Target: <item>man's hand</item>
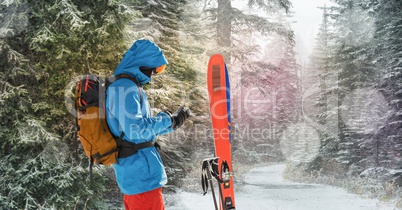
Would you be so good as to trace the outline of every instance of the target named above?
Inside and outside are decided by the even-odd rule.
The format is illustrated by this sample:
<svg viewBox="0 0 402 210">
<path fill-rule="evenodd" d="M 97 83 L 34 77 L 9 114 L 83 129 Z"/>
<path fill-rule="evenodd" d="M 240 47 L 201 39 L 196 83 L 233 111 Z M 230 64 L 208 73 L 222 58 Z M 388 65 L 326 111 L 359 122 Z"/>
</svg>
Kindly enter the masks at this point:
<svg viewBox="0 0 402 210">
<path fill-rule="evenodd" d="M 190 115 L 190 110 L 181 106 L 180 106 L 178 110 L 173 114 L 172 115 L 170 111 L 166 111 L 171 117 L 172 123 L 171 128 L 173 128 L 175 130 L 179 128 L 183 125 L 187 118 L 188 119 Z"/>
</svg>

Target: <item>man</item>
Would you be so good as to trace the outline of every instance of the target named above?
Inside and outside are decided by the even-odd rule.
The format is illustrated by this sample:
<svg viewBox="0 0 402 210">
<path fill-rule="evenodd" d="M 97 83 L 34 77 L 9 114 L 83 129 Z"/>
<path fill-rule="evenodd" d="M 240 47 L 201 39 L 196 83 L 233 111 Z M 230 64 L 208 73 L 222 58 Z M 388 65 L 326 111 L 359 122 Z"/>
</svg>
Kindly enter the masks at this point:
<svg viewBox="0 0 402 210">
<path fill-rule="evenodd" d="M 162 72 L 166 66 L 167 61 L 160 48 L 152 42 L 148 40 L 137 40 L 129 50 L 125 53 L 124 57 L 114 72 L 114 76 L 123 75 L 128 76 L 135 79 L 123 78 L 115 81 L 108 87 L 106 95 L 107 122 L 111 131 L 115 136 L 119 136 L 124 132 L 124 140 L 137 144 L 141 143 L 154 141 L 156 136 L 168 133 L 182 126 L 188 116 L 187 112 L 182 111 L 173 115 L 169 112 L 160 112 L 156 116 L 152 116 L 149 103 L 146 95 L 141 86 L 149 83 L 152 77 Z M 115 173 L 118 185 L 124 195 L 124 205 L 127 210 L 163 210 L 164 206 L 161 187 L 167 183 L 167 176 L 161 159 L 155 147 L 151 146 L 140 150 L 134 155 L 124 158 L 119 158 L 118 163 L 114 164 Z"/>
</svg>

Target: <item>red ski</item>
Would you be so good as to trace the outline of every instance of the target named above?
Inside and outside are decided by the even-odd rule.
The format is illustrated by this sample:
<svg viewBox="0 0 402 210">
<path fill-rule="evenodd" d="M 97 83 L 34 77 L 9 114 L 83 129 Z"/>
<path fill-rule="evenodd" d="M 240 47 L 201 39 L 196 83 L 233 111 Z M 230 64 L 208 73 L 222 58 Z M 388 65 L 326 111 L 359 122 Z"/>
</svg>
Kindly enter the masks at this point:
<svg viewBox="0 0 402 210">
<path fill-rule="evenodd" d="M 223 56 L 219 54 L 215 54 L 210 58 L 208 66 L 207 80 L 210 104 L 210 112 L 214 134 L 215 154 L 218 163 L 217 172 L 219 184 L 220 200 L 220 210 L 230 210 L 235 209 L 234 189 L 233 182 L 231 156 L 231 139 L 230 108 L 230 91 L 228 71 L 224 61 Z"/>
</svg>

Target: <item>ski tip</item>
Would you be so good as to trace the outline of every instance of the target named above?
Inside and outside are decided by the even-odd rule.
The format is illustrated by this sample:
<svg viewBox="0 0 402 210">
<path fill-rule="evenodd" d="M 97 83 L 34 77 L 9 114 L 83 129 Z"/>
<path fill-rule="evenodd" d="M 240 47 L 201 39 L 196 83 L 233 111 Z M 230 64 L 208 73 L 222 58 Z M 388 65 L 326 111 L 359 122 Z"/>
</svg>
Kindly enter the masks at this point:
<svg viewBox="0 0 402 210">
<path fill-rule="evenodd" d="M 210 60 L 219 60 L 224 61 L 224 59 L 223 55 L 219 54 L 213 54 L 210 58 Z"/>
</svg>

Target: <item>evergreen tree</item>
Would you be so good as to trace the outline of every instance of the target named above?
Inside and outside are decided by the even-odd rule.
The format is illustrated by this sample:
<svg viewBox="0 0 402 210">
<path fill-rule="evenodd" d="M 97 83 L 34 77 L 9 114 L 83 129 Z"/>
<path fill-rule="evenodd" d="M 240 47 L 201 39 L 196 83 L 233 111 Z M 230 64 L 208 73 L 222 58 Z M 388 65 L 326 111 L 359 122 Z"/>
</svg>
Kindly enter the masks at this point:
<svg viewBox="0 0 402 210">
<path fill-rule="evenodd" d="M 106 199 L 100 198 L 105 189 L 103 184 L 105 180 L 99 176 L 100 168 L 95 170 L 96 185 L 90 187 L 88 170 L 82 168 L 87 166 L 87 157 L 82 157 L 84 161 L 76 162 L 73 156 L 74 118 L 66 109 L 64 102 L 65 87 L 73 76 L 86 72 L 107 73 L 116 66 L 120 56 L 117 54 L 125 48 L 122 33 L 126 22 L 133 14 L 127 6 L 116 1 L 86 1 L 60 0 L 48 2 L 21 0 L 1 2 L 0 15 L 9 17 L 1 30 L 1 72 L 0 79 L 2 87 L 0 117 L 2 121 L 1 127 L 0 184 L 0 206 L 9 209 L 49 209 L 72 208 L 101 208 Z"/>
<path fill-rule="evenodd" d="M 333 32 L 329 33 L 329 42 L 324 42 L 328 36 L 322 26 L 317 41 L 323 52 L 316 47 L 311 60 L 313 70 L 317 72 L 316 80 L 320 82 L 321 92 L 316 104 L 323 110 L 319 117 L 319 122 L 328 126 L 329 118 L 336 122 L 338 126 L 320 127 L 322 145 L 320 155 L 310 165 L 317 169 L 324 169 L 330 172 L 326 165 L 331 162 L 339 164 L 344 171 L 350 174 L 358 174 L 371 167 L 382 167 L 383 171 L 389 171 L 388 177 L 381 177 L 387 180 L 394 169 L 400 169 L 401 144 L 400 139 L 400 93 L 400 64 L 398 56 L 402 45 L 398 40 L 400 28 L 401 15 L 399 10 L 394 9 L 401 6 L 401 2 L 397 1 L 382 2 L 378 1 L 365 1 L 335 0 L 336 6 L 331 8 L 329 15 L 333 21 Z M 337 99 L 336 104 L 328 100 L 332 94 Z M 331 128 L 335 129 L 334 135 L 322 136 L 331 132 Z M 336 80 L 324 78 L 329 75 Z"/>
<path fill-rule="evenodd" d="M 246 13 L 236 8 L 232 7 L 230 0 L 218 0 L 216 5 L 212 4 L 212 8 L 207 8 L 205 11 L 211 14 L 210 18 L 216 21 L 216 31 L 213 37 L 216 38 L 218 49 L 215 49 L 216 52 L 220 52 L 224 56 L 226 63 L 231 64 L 232 55 L 234 59 L 243 59 L 245 55 L 250 55 L 256 52 L 250 49 L 256 49 L 256 45 L 250 46 L 248 44 L 248 51 L 239 51 L 238 48 L 243 49 L 241 46 L 247 41 L 245 40 L 235 38 L 235 35 L 251 29 L 260 33 L 265 36 L 275 33 L 279 34 L 290 40 L 293 40 L 293 33 L 282 25 L 269 20 L 268 18 Z M 270 14 L 279 13 L 284 10 L 287 12 L 292 4 L 287 0 L 248 0 L 247 5 L 251 8 L 256 8 Z"/>
<path fill-rule="evenodd" d="M 330 71 L 329 61 L 330 57 L 331 50 L 329 42 L 329 35 L 330 37 L 329 26 L 327 9 L 324 5 L 323 12 L 323 20 L 320 26 L 319 31 L 317 35 L 316 42 L 313 51 L 312 55 L 310 57 L 309 70 L 308 74 L 312 74 L 312 77 L 318 81 L 320 92 L 321 93 L 316 104 L 316 106 L 320 107 L 320 113 L 324 114 L 317 117 L 320 124 L 326 124 L 326 116 L 322 116 L 327 113 L 327 102 L 328 98 L 327 94 L 322 93 L 327 92 L 329 84 L 328 78 L 327 78 Z"/>
<path fill-rule="evenodd" d="M 374 152 L 375 160 L 377 166 L 400 170 L 401 166 L 402 143 L 401 138 L 402 134 L 401 130 L 402 118 L 402 65 L 400 53 L 402 49 L 402 44 L 400 40 L 402 33 L 401 23 L 402 19 L 402 12 L 400 9 L 402 2 L 397 0 L 389 1 L 373 1 L 372 7 L 377 15 L 377 20 L 375 24 L 377 29 L 373 40 L 374 45 L 373 56 L 375 56 L 373 62 L 378 71 L 381 71 L 381 78 L 379 84 L 380 89 L 390 106 L 390 110 L 385 114 L 386 118 L 386 124 L 375 134 Z"/>
<path fill-rule="evenodd" d="M 367 120 L 355 114 L 346 114 L 353 110 L 360 110 L 364 109 L 366 99 L 360 94 L 354 94 L 365 88 L 374 88 L 378 73 L 372 65 L 372 57 L 370 56 L 371 48 L 370 41 L 374 32 L 373 17 L 370 16 L 368 8 L 364 7 L 364 1 L 338 1 L 339 6 L 336 10 L 338 15 L 335 22 L 337 30 L 335 34 L 336 40 L 334 44 L 334 50 L 333 65 L 338 74 L 337 86 L 338 86 L 337 94 L 338 106 L 336 111 L 338 122 L 338 147 L 338 161 L 348 167 L 364 159 L 365 150 L 362 146 L 366 140 L 370 138 L 364 134 L 364 129 L 360 126 L 356 126 Z"/>
<path fill-rule="evenodd" d="M 316 40 L 306 73 L 306 77 L 308 81 L 305 88 L 307 90 L 304 94 L 303 101 L 304 117 L 307 123 L 317 130 L 320 137 L 321 148 L 320 149 L 320 154 L 310 165 L 317 165 L 317 162 L 322 160 L 327 161 L 336 157 L 337 150 L 338 124 L 338 118 L 337 114 L 338 110 L 337 91 L 338 70 L 334 68 L 333 59 L 334 49 L 333 47 L 335 42 L 333 32 L 330 28 L 333 24 L 329 18 L 330 14 L 327 7 L 324 4 L 323 11 L 323 18 L 317 35 Z"/>
<path fill-rule="evenodd" d="M 367 8 L 362 8 L 362 2 L 350 1 L 346 0 L 344 1 L 337 1 L 338 6 L 330 8 L 331 13 L 324 7 L 323 21 L 318 34 L 315 48 L 311 57 L 309 70 L 313 72 L 313 79 L 318 85 L 320 92 L 313 97 L 316 98 L 315 105 L 319 110 L 316 119 L 318 123 L 315 127 L 319 131 L 321 142 L 321 148 L 320 155 L 315 161 L 324 161 L 319 164 L 313 161 L 311 165 L 321 165 L 322 168 L 327 162 L 334 161 L 343 165 L 345 169 L 351 165 L 364 159 L 362 145 L 367 138 L 361 128 L 353 125 L 361 124 L 362 117 L 350 111 L 363 109 L 361 94 L 353 94 L 354 91 L 358 91 L 363 88 L 374 86 L 376 72 L 370 65 L 371 59 L 368 55 L 370 51 L 370 47 L 366 45 L 372 33 L 372 25 L 366 23 L 370 18 L 367 12 Z M 356 101 L 361 103 L 348 103 Z M 332 22 L 327 18 L 332 17 Z"/>
</svg>

